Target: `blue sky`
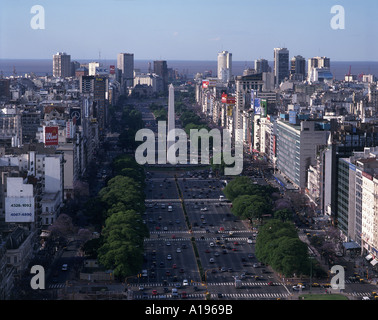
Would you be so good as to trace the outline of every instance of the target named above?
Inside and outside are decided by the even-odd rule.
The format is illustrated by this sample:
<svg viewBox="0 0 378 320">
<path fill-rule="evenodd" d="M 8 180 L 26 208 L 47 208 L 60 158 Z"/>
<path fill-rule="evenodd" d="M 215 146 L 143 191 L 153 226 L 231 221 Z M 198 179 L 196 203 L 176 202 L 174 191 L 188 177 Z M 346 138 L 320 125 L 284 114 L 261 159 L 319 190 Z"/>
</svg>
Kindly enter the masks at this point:
<svg viewBox="0 0 378 320">
<path fill-rule="evenodd" d="M 135 59 L 198 60 L 215 60 L 218 52 L 224 50 L 232 52 L 234 61 L 252 61 L 259 58 L 273 60 L 273 47 L 288 47 L 291 56 L 301 55 L 307 58 L 319 55 L 329 57 L 334 61 L 378 61 L 378 0 L 370 0 L 226 0 L 65 0 L 0 0 L 0 58 L 37 58 L 50 59 L 55 52 L 64 51 L 70 54 L 72 59 L 97 59 L 101 51 L 101 59 L 115 59 L 118 52 L 133 52 Z M 33 16 L 30 12 L 32 5 L 43 5 L 45 12 L 45 30 L 34 30 L 29 26 Z M 338 4 L 345 8 L 345 30 L 333 30 L 329 24 L 332 18 L 331 7 Z"/>
</svg>

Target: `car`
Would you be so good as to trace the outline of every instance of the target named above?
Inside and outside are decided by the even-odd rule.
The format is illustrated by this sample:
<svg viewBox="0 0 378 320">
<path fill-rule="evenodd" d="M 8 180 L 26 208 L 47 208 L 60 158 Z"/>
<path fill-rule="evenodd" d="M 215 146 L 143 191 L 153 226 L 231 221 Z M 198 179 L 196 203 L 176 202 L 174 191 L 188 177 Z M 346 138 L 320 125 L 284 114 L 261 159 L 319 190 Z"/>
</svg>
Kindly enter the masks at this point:
<svg viewBox="0 0 378 320">
<path fill-rule="evenodd" d="M 170 246 L 172 244 L 170 242 L 166 242 L 166 246 Z"/>
<path fill-rule="evenodd" d="M 205 207 L 203 208 L 199 209 L 202 211 L 208 211 L 207 207 Z"/>
<path fill-rule="evenodd" d="M 172 268 L 175 269 L 177 268 L 177 265 L 175 264 L 173 264 Z"/>
<path fill-rule="evenodd" d="M 183 282 L 183 286 L 188 286 L 189 284 L 187 279 L 184 279 Z"/>
<path fill-rule="evenodd" d="M 177 253 L 181 253 L 181 251 L 182 253 L 181 248 L 177 248 L 176 251 Z"/>
<path fill-rule="evenodd" d="M 210 258 L 209 261 L 210 263 L 214 263 L 215 262 L 214 258 Z"/>
<path fill-rule="evenodd" d="M 152 290 L 152 295 L 156 296 L 158 293 L 156 289 Z"/>
<path fill-rule="evenodd" d="M 184 290 L 181 295 L 182 298 L 187 298 L 187 294 Z"/>
<path fill-rule="evenodd" d="M 273 286 L 273 282 L 271 281 L 269 281 L 268 284 L 269 286 Z"/>
<path fill-rule="evenodd" d="M 63 264 L 62 267 L 61 271 L 62 270 L 63 271 L 67 271 L 68 269 L 68 265 L 67 264 Z"/>
<path fill-rule="evenodd" d="M 172 297 L 178 297 L 178 293 L 177 288 L 173 288 L 172 291 Z"/>
<path fill-rule="evenodd" d="M 172 258 L 170 254 L 167 255 L 167 260 L 171 260 Z"/>
<path fill-rule="evenodd" d="M 167 276 L 170 276 L 171 274 L 169 270 L 167 270 L 166 273 Z"/>
<path fill-rule="evenodd" d="M 144 286 L 142 285 L 139 286 L 139 291 L 143 291 L 144 290 Z"/>
</svg>

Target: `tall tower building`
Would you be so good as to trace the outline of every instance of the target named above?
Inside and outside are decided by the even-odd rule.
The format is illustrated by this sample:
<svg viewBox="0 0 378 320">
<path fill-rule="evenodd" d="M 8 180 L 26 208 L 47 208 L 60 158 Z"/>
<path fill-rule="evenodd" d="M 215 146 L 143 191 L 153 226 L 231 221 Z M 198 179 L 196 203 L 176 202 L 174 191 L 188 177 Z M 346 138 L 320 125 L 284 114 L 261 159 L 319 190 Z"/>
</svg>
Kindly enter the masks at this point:
<svg viewBox="0 0 378 320">
<path fill-rule="evenodd" d="M 284 81 L 285 78 L 289 78 L 289 50 L 286 48 L 275 48 L 274 51 L 274 68 L 275 84 L 277 88 L 283 80 Z"/>
<path fill-rule="evenodd" d="M 223 82 L 227 82 L 231 80 L 232 74 L 232 54 L 227 51 L 223 51 L 218 53 L 218 57 L 217 74 L 218 79 L 222 81 Z"/>
<path fill-rule="evenodd" d="M 165 93 L 168 91 L 168 72 L 167 61 L 163 60 L 157 60 L 153 62 L 153 65 L 154 73 L 162 78 L 163 82 L 163 89 Z"/>
<path fill-rule="evenodd" d="M 134 79 L 134 54 L 130 53 L 119 53 L 117 56 L 117 67 L 119 74 L 119 80 L 124 90 L 128 87 L 132 87 L 133 85 Z"/>
<path fill-rule="evenodd" d="M 259 59 L 254 61 L 254 66 L 256 73 L 270 72 L 269 71 L 269 64 L 267 60 L 265 59 Z"/>
<path fill-rule="evenodd" d="M 291 79 L 303 81 L 305 79 L 306 71 L 306 63 L 305 58 L 299 55 L 297 55 L 291 59 L 291 63 L 290 74 Z"/>
<path fill-rule="evenodd" d="M 53 76 L 56 77 L 70 77 L 71 75 L 71 56 L 63 52 L 58 52 L 57 54 L 53 55 Z"/>
</svg>

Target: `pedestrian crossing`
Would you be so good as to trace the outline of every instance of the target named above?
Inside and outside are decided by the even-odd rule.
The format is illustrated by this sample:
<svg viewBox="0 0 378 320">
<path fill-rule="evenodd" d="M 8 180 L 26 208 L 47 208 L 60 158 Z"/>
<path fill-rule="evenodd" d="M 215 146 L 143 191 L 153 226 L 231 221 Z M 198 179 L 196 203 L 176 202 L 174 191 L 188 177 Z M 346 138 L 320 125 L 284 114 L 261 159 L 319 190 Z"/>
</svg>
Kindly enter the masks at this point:
<svg viewBox="0 0 378 320">
<path fill-rule="evenodd" d="M 210 295 L 212 299 L 222 299 L 220 298 L 227 299 L 283 299 L 287 298 L 292 295 L 288 293 L 222 293 L 211 293 Z M 182 293 L 177 297 L 173 297 L 172 294 L 162 294 L 152 295 L 134 294 L 132 298 L 139 300 L 139 299 L 158 300 L 166 299 L 183 298 Z M 190 300 L 191 299 L 205 299 L 206 293 L 194 293 L 192 294 L 188 294 L 184 297 Z"/>
<path fill-rule="evenodd" d="M 162 286 L 169 287 L 174 287 L 176 283 L 165 283 L 167 284 L 159 283 L 143 283 L 142 285 L 145 287 L 164 287 Z M 214 286 L 235 286 L 235 282 L 233 281 L 229 281 L 231 282 L 213 282 L 207 283 L 207 287 Z M 270 284 L 267 282 L 259 282 L 243 281 L 243 285 L 246 286 L 267 286 Z M 204 284 L 199 282 L 194 282 L 189 284 L 189 286 L 195 286 L 199 287 L 200 286 L 204 286 Z M 282 286 L 283 284 L 279 282 L 275 282 L 270 285 L 274 286 Z M 137 287 L 141 284 L 136 283 L 135 283 L 128 284 L 132 287 Z"/>
<path fill-rule="evenodd" d="M 65 288 L 66 286 L 66 284 L 64 283 L 56 283 L 54 284 L 50 284 L 48 287 L 48 289 L 58 289 Z"/>
<path fill-rule="evenodd" d="M 219 294 L 213 294 L 215 293 L 211 294 L 211 298 L 215 298 L 236 299 L 277 299 L 286 298 L 288 297 L 292 295 L 288 293 L 222 293 L 220 298 Z"/>
<path fill-rule="evenodd" d="M 248 282 L 244 281 L 242 282 L 243 286 L 268 286 L 269 284 L 268 282 Z M 208 283 L 208 286 L 235 286 L 235 282 L 216 282 L 214 283 Z M 269 285 L 276 286 L 280 286 L 284 284 L 278 282 L 274 282 Z"/>
</svg>

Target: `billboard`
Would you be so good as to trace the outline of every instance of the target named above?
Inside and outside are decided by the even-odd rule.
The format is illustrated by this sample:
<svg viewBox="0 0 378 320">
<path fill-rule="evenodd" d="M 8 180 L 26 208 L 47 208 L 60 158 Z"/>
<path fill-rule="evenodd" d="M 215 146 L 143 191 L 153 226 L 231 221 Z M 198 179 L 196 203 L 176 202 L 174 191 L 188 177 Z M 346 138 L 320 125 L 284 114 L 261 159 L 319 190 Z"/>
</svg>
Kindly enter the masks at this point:
<svg viewBox="0 0 378 320">
<path fill-rule="evenodd" d="M 235 105 L 236 101 L 235 97 L 233 97 L 227 96 L 226 103 L 229 105 Z"/>
<path fill-rule="evenodd" d="M 255 98 L 254 101 L 254 111 L 255 115 L 260 115 L 261 113 L 261 100 L 259 98 Z"/>
<path fill-rule="evenodd" d="M 233 114 L 233 105 L 228 105 L 227 108 L 227 116 L 230 116 L 230 118 Z"/>
<path fill-rule="evenodd" d="M 221 98 L 221 102 L 223 103 L 227 103 L 227 94 L 225 93 L 223 93 Z"/>
<path fill-rule="evenodd" d="M 34 222 L 34 199 L 33 195 L 28 197 L 5 197 L 5 221 L 8 222 L 13 223 Z"/>
<path fill-rule="evenodd" d="M 58 145 L 58 127 L 56 126 L 52 126 L 50 127 L 44 127 L 44 140 L 45 146 Z"/>
<path fill-rule="evenodd" d="M 71 108 L 70 113 L 70 119 L 72 119 L 74 124 L 79 125 L 81 125 L 81 109 L 77 108 Z"/>
<path fill-rule="evenodd" d="M 114 75 L 115 73 L 115 65 L 110 65 L 109 70 L 110 68 L 110 74 Z"/>
<path fill-rule="evenodd" d="M 209 80 L 203 80 L 202 82 L 202 86 L 205 90 L 206 89 L 209 87 Z"/>
<path fill-rule="evenodd" d="M 266 117 L 267 115 L 267 100 L 265 99 L 261 99 L 261 113 L 262 117 Z"/>
<path fill-rule="evenodd" d="M 74 128 L 73 121 L 67 121 L 66 124 L 66 138 L 73 138 L 74 134 Z"/>
<path fill-rule="evenodd" d="M 254 90 L 251 90 L 251 109 L 254 110 L 254 103 L 255 97 Z"/>
</svg>

